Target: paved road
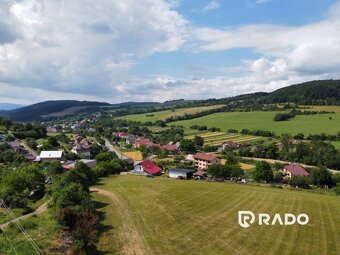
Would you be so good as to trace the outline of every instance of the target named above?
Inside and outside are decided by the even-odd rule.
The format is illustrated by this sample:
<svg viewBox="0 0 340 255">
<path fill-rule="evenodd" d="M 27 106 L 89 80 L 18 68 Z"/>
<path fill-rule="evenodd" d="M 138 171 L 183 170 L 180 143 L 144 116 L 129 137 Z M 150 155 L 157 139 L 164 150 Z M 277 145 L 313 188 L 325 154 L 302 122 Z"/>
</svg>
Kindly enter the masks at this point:
<svg viewBox="0 0 340 255">
<path fill-rule="evenodd" d="M 104 139 L 105 141 L 105 147 L 110 151 L 111 151 L 115 152 L 118 157 L 119 158 L 123 160 L 127 160 L 128 158 L 119 151 L 118 148 L 114 147 L 109 141 L 108 139 Z"/>
<path fill-rule="evenodd" d="M 48 201 L 39 206 L 36 210 L 31 213 L 18 217 L 6 223 L 0 225 L 0 229 L 3 229 L 7 227 L 12 223 L 29 218 L 35 215 L 38 215 L 44 212 L 48 207 L 48 202 L 50 201 Z"/>
</svg>

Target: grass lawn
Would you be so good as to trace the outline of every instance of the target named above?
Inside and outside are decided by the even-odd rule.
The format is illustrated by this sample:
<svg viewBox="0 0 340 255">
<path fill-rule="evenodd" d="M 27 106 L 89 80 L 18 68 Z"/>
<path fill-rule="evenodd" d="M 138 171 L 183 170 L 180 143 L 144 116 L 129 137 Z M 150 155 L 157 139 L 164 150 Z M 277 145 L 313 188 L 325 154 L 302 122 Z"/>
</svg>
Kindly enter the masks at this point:
<svg viewBox="0 0 340 255">
<path fill-rule="evenodd" d="M 139 114 L 128 115 L 120 118 L 123 119 L 134 121 L 138 121 L 145 122 L 149 121 L 154 122 L 158 120 L 164 120 L 170 117 L 178 116 L 182 116 L 185 114 L 192 114 L 212 109 L 214 109 L 222 107 L 224 105 L 214 105 L 212 106 L 193 107 L 191 108 L 183 108 L 175 109 L 175 111 L 169 110 Z M 146 116 L 149 115 L 151 116 Z"/>
<path fill-rule="evenodd" d="M 273 120 L 274 116 L 279 112 L 225 112 L 223 113 L 217 113 L 189 120 L 181 121 L 170 123 L 176 125 L 181 125 L 188 129 L 192 125 L 205 125 L 208 127 L 216 127 L 221 128 L 222 131 L 226 131 L 229 129 L 235 129 L 239 130 L 246 129 L 254 130 L 259 129 L 273 131 L 278 134 L 287 133 L 295 134 L 300 133 L 304 133 L 305 135 L 314 134 L 319 134 L 323 132 L 329 134 L 336 134 L 340 129 L 340 114 L 329 114 L 307 115 L 300 115 L 291 120 L 278 122 Z M 332 120 L 328 119 L 332 116 Z"/>
<path fill-rule="evenodd" d="M 20 221 L 21 224 L 28 234 L 35 242 L 42 251 L 46 254 L 52 254 L 49 248 L 55 245 L 56 240 L 56 236 L 59 230 L 59 228 L 50 211 L 47 211 L 37 216 L 34 216 L 26 220 Z M 37 254 L 29 242 L 21 232 L 17 226 L 15 225 L 8 228 L 5 228 L 4 233 L 0 234 L 0 254 L 15 254 L 6 236 L 10 239 L 14 247 L 18 254 L 23 255 L 35 255 Z"/>
<path fill-rule="evenodd" d="M 340 149 L 340 141 L 331 141 L 331 143 L 336 149 Z"/>
<path fill-rule="evenodd" d="M 104 178 L 98 188 L 113 192 L 113 195 L 105 197 L 96 193 L 93 198 L 101 204 L 100 210 L 104 219 L 98 247 L 104 254 L 205 254 L 312 254 L 340 254 L 340 202 L 339 197 L 325 195 L 304 191 L 296 191 L 265 187 L 236 184 L 177 180 L 159 177 L 154 179 L 137 176 L 127 175 L 118 177 Z M 250 210 L 256 213 L 266 212 L 272 215 L 276 213 L 307 213 L 310 218 L 309 224 L 304 226 L 295 225 L 291 226 L 263 226 L 253 225 L 249 228 L 243 229 L 238 225 L 237 214 L 238 210 Z"/>
</svg>

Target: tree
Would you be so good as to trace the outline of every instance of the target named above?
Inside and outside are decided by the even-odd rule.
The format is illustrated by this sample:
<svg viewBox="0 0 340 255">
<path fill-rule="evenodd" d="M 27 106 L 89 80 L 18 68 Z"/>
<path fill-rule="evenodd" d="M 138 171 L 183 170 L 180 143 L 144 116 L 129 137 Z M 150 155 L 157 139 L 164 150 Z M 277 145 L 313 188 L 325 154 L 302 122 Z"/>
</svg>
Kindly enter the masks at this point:
<svg viewBox="0 0 340 255">
<path fill-rule="evenodd" d="M 196 152 L 196 148 L 194 142 L 192 140 L 188 139 L 184 139 L 182 140 L 181 141 L 181 146 L 182 150 L 189 153 L 193 153 Z"/>
<path fill-rule="evenodd" d="M 318 167 L 320 168 L 316 168 L 312 169 L 311 174 L 310 172 L 311 183 L 318 186 L 322 187 L 327 186 L 327 187 L 331 187 L 334 185 L 332 177 L 332 174 L 328 171 L 326 167 Z"/>
<path fill-rule="evenodd" d="M 293 145 L 292 138 L 290 134 L 282 134 L 281 137 L 281 141 L 280 139 L 283 148 L 282 149 L 282 159 L 287 160 L 289 160 L 291 150 L 293 149 Z"/>
<path fill-rule="evenodd" d="M 202 148 L 204 144 L 204 139 L 200 136 L 195 136 L 194 139 L 194 143 L 196 148 Z"/>
<path fill-rule="evenodd" d="M 308 189 L 310 184 L 310 178 L 306 176 L 293 176 L 289 181 L 289 183 L 291 186 L 303 188 Z"/>
<path fill-rule="evenodd" d="M 254 173 L 254 179 L 258 182 L 264 181 L 269 183 L 273 181 L 274 177 L 271 165 L 268 163 L 264 161 L 263 161 L 256 163 L 256 167 Z"/>
<path fill-rule="evenodd" d="M 340 183 L 337 183 L 336 186 L 335 190 L 336 194 L 340 196 Z"/>
</svg>

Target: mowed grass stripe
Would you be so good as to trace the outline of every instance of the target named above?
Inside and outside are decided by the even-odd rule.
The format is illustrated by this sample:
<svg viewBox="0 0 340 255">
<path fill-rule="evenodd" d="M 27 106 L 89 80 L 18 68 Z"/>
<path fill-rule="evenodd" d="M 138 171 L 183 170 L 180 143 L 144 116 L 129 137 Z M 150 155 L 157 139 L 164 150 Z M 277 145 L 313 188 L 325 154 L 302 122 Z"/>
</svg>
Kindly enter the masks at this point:
<svg viewBox="0 0 340 255">
<path fill-rule="evenodd" d="M 205 139 L 205 140 L 214 142 L 217 141 L 225 140 L 230 139 L 236 139 L 240 137 L 242 137 L 242 135 L 224 135 L 226 136 L 215 137 L 217 138 Z"/>
<path fill-rule="evenodd" d="M 323 254 L 321 249 L 310 247 L 310 239 L 316 245 L 323 247 L 322 240 L 326 239 L 329 254 L 337 252 L 335 242 L 334 231 L 340 227 L 335 213 L 340 210 L 340 205 L 336 197 L 304 192 L 299 192 L 266 187 L 260 187 L 227 183 L 217 183 L 201 181 L 186 181 L 174 180 L 160 177 L 152 179 L 143 177 L 129 176 L 120 176 L 116 178 L 106 178 L 100 188 L 111 190 L 125 200 L 139 233 L 141 230 L 144 239 L 150 250 L 150 254 L 224 254 L 284 254 L 286 249 L 295 254 Z M 250 210 L 256 213 L 263 212 L 283 214 L 289 212 L 296 214 L 304 212 L 313 217 L 313 223 L 306 226 L 252 226 L 246 230 L 239 226 L 237 220 L 237 210 Z M 321 201 L 324 212 L 315 212 L 315 205 Z M 319 231 L 320 223 L 324 224 L 325 233 Z M 335 228 L 331 227 L 334 220 Z M 332 207 L 331 212 L 326 210 Z M 327 214 L 334 217 L 327 217 Z M 313 241 L 313 234 L 316 238 Z"/>
</svg>

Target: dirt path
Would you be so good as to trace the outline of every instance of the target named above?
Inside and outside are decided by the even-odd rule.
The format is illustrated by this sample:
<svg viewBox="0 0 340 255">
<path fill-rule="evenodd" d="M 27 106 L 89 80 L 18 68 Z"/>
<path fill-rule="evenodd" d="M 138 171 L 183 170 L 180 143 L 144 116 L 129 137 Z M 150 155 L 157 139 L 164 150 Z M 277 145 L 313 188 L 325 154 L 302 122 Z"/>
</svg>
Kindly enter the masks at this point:
<svg viewBox="0 0 340 255">
<path fill-rule="evenodd" d="M 138 231 L 134 222 L 131 214 L 129 210 L 125 204 L 119 199 L 115 193 L 108 191 L 100 189 L 95 188 L 91 188 L 90 191 L 97 192 L 108 197 L 113 200 L 122 219 L 123 224 L 122 228 L 119 232 L 119 238 L 121 238 L 123 244 L 121 253 L 128 255 L 140 255 L 151 254 L 148 248 L 145 244 L 142 237 Z"/>
<path fill-rule="evenodd" d="M 48 208 L 48 204 L 49 200 L 41 205 L 34 211 L 30 213 L 16 218 L 6 223 L 0 225 L 0 229 L 3 229 L 7 227 L 12 223 L 14 223 L 21 220 L 24 220 L 31 217 L 35 215 L 38 215 L 44 212 Z"/>
</svg>

